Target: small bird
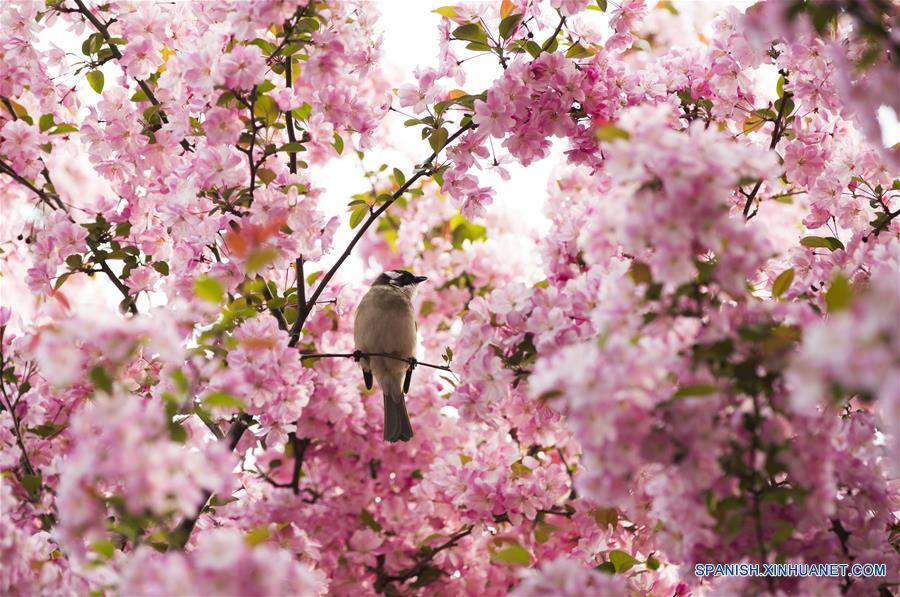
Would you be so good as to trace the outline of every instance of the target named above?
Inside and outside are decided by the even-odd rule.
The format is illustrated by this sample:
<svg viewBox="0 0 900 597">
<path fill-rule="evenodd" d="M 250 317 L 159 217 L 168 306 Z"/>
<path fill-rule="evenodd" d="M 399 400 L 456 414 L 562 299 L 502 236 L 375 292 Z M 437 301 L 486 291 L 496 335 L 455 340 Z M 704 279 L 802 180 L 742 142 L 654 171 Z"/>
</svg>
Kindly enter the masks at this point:
<svg viewBox="0 0 900 597">
<path fill-rule="evenodd" d="M 414 275 L 408 271 L 396 269 L 387 271 L 378 276 L 358 306 L 354 324 L 354 335 L 356 350 L 363 353 L 384 353 L 407 359 L 415 357 L 417 329 L 411 300 L 417 286 L 428 278 Z M 366 388 L 371 390 L 373 374 L 382 390 L 384 399 L 384 439 L 389 442 L 408 441 L 413 437 L 413 433 L 406 407 L 404 393 L 404 384 L 410 364 L 402 360 L 376 356 L 359 358 Z"/>
</svg>

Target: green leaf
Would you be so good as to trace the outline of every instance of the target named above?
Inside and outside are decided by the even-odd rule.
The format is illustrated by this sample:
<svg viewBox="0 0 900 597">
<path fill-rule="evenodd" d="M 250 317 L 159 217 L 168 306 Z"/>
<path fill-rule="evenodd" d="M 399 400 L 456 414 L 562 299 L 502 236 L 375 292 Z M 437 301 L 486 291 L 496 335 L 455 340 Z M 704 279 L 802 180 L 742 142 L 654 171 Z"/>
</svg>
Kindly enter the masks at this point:
<svg viewBox="0 0 900 597">
<path fill-rule="evenodd" d="M 441 7 L 432 11 L 432 12 L 448 18 L 453 18 L 457 16 L 456 8 L 452 6 L 444 6 L 446 7 Z"/>
<path fill-rule="evenodd" d="M 611 142 L 617 139 L 622 139 L 626 140 L 630 139 L 630 135 L 627 131 L 611 125 L 605 125 L 597 128 L 595 132 L 595 138 L 599 141 Z"/>
<path fill-rule="evenodd" d="M 595 567 L 596 571 L 604 572 L 611 575 L 615 575 L 615 568 L 611 562 L 607 561 Z"/>
<path fill-rule="evenodd" d="M 291 113 L 294 117 L 300 120 L 304 120 L 308 119 L 312 112 L 312 106 L 308 103 L 303 103 L 300 107 L 292 110 Z"/>
<path fill-rule="evenodd" d="M 108 394 L 111 394 L 113 385 L 112 379 L 102 366 L 97 365 L 90 370 L 89 375 L 90 380 L 96 389 L 103 391 Z"/>
<path fill-rule="evenodd" d="M 435 130 L 434 128 L 429 138 L 429 144 L 435 152 L 439 152 L 445 145 L 449 136 L 447 131 L 444 127 Z"/>
<path fill-rule="evenodd" d="M 598 507 L 593 512 L 594 521 L 602 528 L 608 528 L 615 529 L 618 522 L 618 512 L 616 508 L 606 508 Z"/>
<path fill-rule="evenodd" d="M 594 51 L 583 46 L 577 42 L 568 49 L 566 53 L 566 57 L 576 59 L 589 57 L 594 55 Z"/>
<path fill-rule="evenodd" d="M 399 186 L 403 186 L 406 181 L 405 176 L 401 170 L 394 168 L 393 171 L 393 177 L 395 181 Z"/>
<path fill-rule="evenodd" d="M 459 27 L 453 31 L 453 36 L 455 39 L 462 40 L 484 44 L 487 44 L 487 36 L 480 24 L 470 23 Z"/>
<path fill-rule="evenodd" d="M 351 229 L 356 228 L 362 221 L 365 217 L 369 210 L 368 204 L 358 205 L 351 213 L 350 220 L 350 225 Z"/>
<path fill-rule="evenodd" d="M 258 178 L 264 185 L 268 185 L 270 183 L 277 177 L 276 173 L 272 170 L 268 168 L 259 168 L 256 173 Z"/>
<path fill-rule="evenodd" d="M 503 40 L 508 39 L 518 26 L 524 15 L 522 14 L 511 14 L 501 21 L 498 29 Z"/>
<path fill-rule="evenodd" d="M 335 131 L 333 139 L 333 146 L 339 156 L 342 154 L 344 147 L 344 142 L 341 136 Z"/>
<path fill-rule="evenodd" d="M 475 224 L 469 221 L 459 214 L 455 214 L 451 219 L 450 224 L 452 231 L 452 246 L 458 250 L 467 239 L 472 243 L 486 239 L 486 227 L 481 225 Z"/>
<path fill-rule="evenodd" d="M 65 260 L 67 266 L 74 270 L 76 270 L 82 267 L 82 256 L 79 254 L 74 254 L 68 256 Z"/>
<path fill-rule="evenodd" d="M 43 114 L 39 119 L 39 128 L 40 132 L 45 132 L 54 125 L 54 118 L 53 114 Z"/>
<path fill-rule="evenodd" d="M 73 125 L 65 123 L 58 125 L 50 134 L 56 135 L 57 134 L 62 134 L 66 133 L 77 132 L 79 129 Z"/>
<path fill-rule="evenodd" d="M 169 266 L 167 262 L 163 261 L 157 261 L 152 264 L 153 269 L 159 273 L 164 276 L 168 276 L 170 272 Z"/>
<path fill-rule="evenodd" d="M 66 281 L 72 274 L 74 272 L 66 272 L 58 276 L 54 285 L 54 289 L 59 289 Z"/>
<path fill-rule="evenodd" d="M 553 525 L 542 520 L 536 524 L 533 531 L 536 543 L 543 545 L 548 542 L 554 532 L 558 531 L 560 527 Z"/>
<path fill-rule="evenodd" d="M 28 431 L 33 434 L 45 439 L 57 433 L 65 427 L 64 425 L 48 422 L 35 427 L 29 428 Z"/>
<path fill-rule="evenodd" d="M 801 239 L 800 244 L 803 246 L 811 248 L 827 248 L 832 251 L 845 248 L 843 244 L 839 239 L 832 237 L 807 236 Z"/>
<path fill-rule="evenodd" d="M 658 559 L 651 555 L 647 559 L 645 563 L 646 567 L 650 570 L 656 570 L 660 568 L 660 563 Z"/>
<path fill-rule="evenodd" d="M 196 280 L 194 289 L 196 296 L 213 303 L 221 303 L 225 296 L 225 292 L 223 286 L 217 279 L 205 275 Z"/>
<path fill-rule="evenodd" d="M 187 432 L 185 428 L 180 424 L 176 423 L 173 421 L 169 423 L 168 428 L 170 439 L 178 443 L 184 443 L 187 439 Z"/>
<path fill-rule="evenodd" d="M 248 531 L 244 538 L 246 544 L 250 547 L 254 547 L 269 539 L 270 535 L 269 527 L 265 526 L 258 526 Z"/>
<path fill-rule="evenodd" d="M 776 87 L 777 96 L 780 98 L 784 96 L 784 89 L 785 79 L 784 75 L 780 75 L 777 82 Z"/>
<path fill-rule="evenodd" d="M 606 0 L 596 0 L 596 3 L 599 8 L 601 12 L 606 12 L 608 8 L 608 1 Z"/>
<path fill-rule="evenodd" d="M 777 299 L 790 288 L 795 276 L 794 268 L 789 268 L 777 276 L 777 277 L 773 283 L 772 292 L 773 297 Z"/>
<path fill-rule="evenodd" d="M 91 549 L 100 555 L 105 559 L 111 558 L 116 550 L 115 545 L 107 539 L 94 541 L 91 545 Z"/>
<path fill-rule="evenodd" d="M 300 143 L 296 142 L 293 142 L 282 145 L 278 150 L 279 152 L 296 153 L 303 151 L 306 148 Z"/>
<path fill-rule="evenodd" d="M 382 525 L 376 521 L 372 515 L 366 509 L 361 509 L 360 516 L 364 524 L 368 526 L 373 530 L 380 533 L 382 529 Z"/>
<path fill-rule="evenodd" d="M 90 35 L 82 44 L 82 52 L 87 56 L 98 53 L 103 44 L 104 40 L 103 35 L 98 32 Z"/>
<path fill-rule="evenodd" d="M 133 102 L 150 101 L 144 90 L 139 88 L 129 99 Z M 233 98 L 233 93 L 232 96 Z"/>
<path fill-rule="evenodd" d="M 104 76 L 102 71 L 98 70 L 92 70 L 87 73 L 86 76 L 88 82 L 93 90 L 98 93 L 98 94 L 102 92 L 104 85 Z"/>
<path fill-rule="evenodd" d="M 712 394 L 718 391 L 718 387 L 711 384 L 688 384 L 679 387 L 679 388 L 672 397 L 674 399 L 695 396 L 702 396 Z"/>
<path fill-rule="evenodd" d="M 651 270 L 646 263 L 639 261 L 633 261 L 629 269 L 628 274 L 629 276 L 635 284 L 646 284 L 649 286 L 653 282 Z"/>
<path fill-rule="evenodd" d="M 276 102 L 270 95 L 262 95 L 255 100 L 253 111 L 253 115 L 261 120 L 267 126 L 271 126 L 277 122 L 281 114 Z"/>
<path fill-rule="evenodd" d="M 830 314 L 845 309 L 850 305 L 852 297 L 852 291 L 847 278 L 838 273 L 833 280 L 825 296 L 827 310 Z"/>
<path fill-rule="evenodd" d="M 529 566 L 531 559 L 530 554 L 524 547 L 516 543 L 491 552 L 491 559 L 492 561 L 509 565 L 520 566 Z"/>
<path fill-rule="evenodd" d="M 40 494 L 42 483 L 42 477 L 39 472 L 33 475 L 25 474 L 22 478 L 22 484 L 32 500 L 37 499 Z"/>
<path fill-rule="evenodd" d="M 244 401 L 224 391 L 217 391 L 211 393 L 202 399 L 203 406 L 211 408 L 213 407 L 222 408 L 233 408 L 237 409 L 244 408 L 245 404 Z"/>
<path fill-rule="evenodd" d="M 528 40 L 525 45 L 525 49 L 529 54 L 532 58 L 536 58 L 542 53 L 542 48 L 537 43 L 532 40 Z"/>
<path fill-rule="evenodd" d="M 614 550 L 609 553 L 609 561 L 610 561 L 618 574 L 626 571 L 639 562 L 639 561 L 626 552 L 619 550 Z"/>
</svg>

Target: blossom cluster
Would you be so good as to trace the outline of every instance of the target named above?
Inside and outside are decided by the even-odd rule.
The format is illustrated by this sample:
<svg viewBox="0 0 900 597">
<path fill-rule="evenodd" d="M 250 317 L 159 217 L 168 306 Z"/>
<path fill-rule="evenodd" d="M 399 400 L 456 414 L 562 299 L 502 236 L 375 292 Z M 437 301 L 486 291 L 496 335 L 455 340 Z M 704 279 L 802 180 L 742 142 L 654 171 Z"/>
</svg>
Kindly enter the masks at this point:
<svg viewBox="0 0 900 597">
<path fill-rule="evenodd" d="M 0 593 L 7 594 L 588 594 L 877 594 L 900 583 L 898 523 L 900 208 L 897 149 L 883 147 L 875 114 L 882 104 L 896 109 L 896 7 L 884 2 L 762 2 L 743 13 L 682 2 L 556 0 L 461 4 L 436 9 L 438 57 L 402 80 L 387 76 L 377 7 L 367 2 L 212 1 L 200 3 L 56 0 L 3 3 L 0 96 L 0 275 Z M 421 343 L 406 402 L 417 434 L 404 445 L 381 443 L 382 404 L 353 361 L 352 316 L 366 286 L 344 272 L 350 255 L 369 273 L 403 267 L 429 277 L 413 301 Z M 886 564 L 887 578 L 697 578 L 695 562 L 797 563 L 853 561 Z M 552 154 L 564 159 L 548 181 L 542 228 L 504 207 L 486 171 L 504 181 Z M 358 158 L 369 181 L 341 218 L 323 198 L 327 161 Z M 373 147 L 393 149 L 399 125 L 421 132 L 422 148 L 412 170 L 371 165 Z M 473 88 L 472 65 L 492 74 L 484 88 Z M 78 39 L 74 51 L 55 45 L 61 37 Z M 353 240 L 338 248 L 343 225 Z"/>
</svg>

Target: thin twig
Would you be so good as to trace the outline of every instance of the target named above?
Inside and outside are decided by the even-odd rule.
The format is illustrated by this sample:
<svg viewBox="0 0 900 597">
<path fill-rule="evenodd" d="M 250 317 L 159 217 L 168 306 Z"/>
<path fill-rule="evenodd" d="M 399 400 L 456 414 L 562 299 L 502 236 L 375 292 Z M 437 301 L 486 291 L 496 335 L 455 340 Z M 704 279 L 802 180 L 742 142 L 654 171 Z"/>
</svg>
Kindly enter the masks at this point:
<svg viewBox="0 0 900 597">
<path fill-rule="evenodd" d="M 276 307 L 269 306 L 269 310 L 276 319 L 279 329 L 283 331 L 288 331 L 288 325 L 281 309 Z M 266 282 L 260 278 L 259 278 L 263 283 L 263 294 L 267 301 L 270 301 L 274 298 Z"/>
<path fill-rule="evenodd" d="M 302 330 L 302 326 L 312 305 L 307 304 L 305 293 L 304 264 L 302 254 L 295 262 L 295 267 L 297 278 L 296 282 L 297 296 L 297 315 L 294 323 L 291 328 L 290 333 L 289 346 L 294 347 L 299 341 L 299 336 Z"/>
<path fill-rule="evenodd" d="M 784 131 L 782 120 L 786 104 L 792 95 L 791 92 L 785 92 L 781 100 L 778 113 L 774 122 L 774 127 L 769 148 L 770 151 L 774 150 Z M 748 220 L 754 216 L 749 214 L 751 205 L 761 187 L 763 181 L 761 179 L 756 182 L 754 187 L 749 194 L 743 193 L 747 198 L 743 210 L 743 216 Z"/>
<path fill-rule="evenodd" d="M 413 357 L 402 357 L 395 355 L 384 353 L 357 352 L 351 353 L 311 353 L 301 354 L 301 360 L 320 358 L 348 358 L 357 359 L 367 357 L 382 357 L 402 361 L 408 363 L 411 367 L 421 366 L 445 371 L 453 373 L 452 369 L 448 366 L 444 365 L 437 365 L 418 361 Z"/>
<path fill-rule="evenodd" d="M 204 490 L 200 506 L 194 515 L 183 520 L 172 533 L 172 537 L 171 542 L 172 546 L 178 549 L 183 549 L 188 542 L 198 519 L 205 509 L 209 500 L 212 496 L 212 491 Z M 233 424 L 229 430 L 226 440 L 228 444 L 229 451 L 233 451 L 237 445 L 244 433 L 252 423 L 254 419 L 249 415 L 243 412 Z"/>
<path fill-rule="evenodd" d="M 543 52 L 547 52 L 549 48 L 553 43 L 556 39 L 560 32 L 566 21 L 566 17 L 563 16 L 557 26 L 551 37 L 547 39 L 541 49 Z"/>
<path fill-rule="evenodd" d="M 402 570 L 397 574 L 388 574 L 384 568 L 386 558 L 384 554 L 379 554 L 376 558 L 377 564 L 375 568 L 367 568 L 376 574 L 376 580 L 373 588 L 379 593 L 385 593 L 388 585 L 394 582 L 402 583 L 421 574 L 432 561 L 437 554 L 456 545 L 460 540 L 473 532 L 474 525 L 466 525 L 450 536 L 447 541 L 434 548 L 423 548 L 417 554 L 415 564 Z"/>
</svg>

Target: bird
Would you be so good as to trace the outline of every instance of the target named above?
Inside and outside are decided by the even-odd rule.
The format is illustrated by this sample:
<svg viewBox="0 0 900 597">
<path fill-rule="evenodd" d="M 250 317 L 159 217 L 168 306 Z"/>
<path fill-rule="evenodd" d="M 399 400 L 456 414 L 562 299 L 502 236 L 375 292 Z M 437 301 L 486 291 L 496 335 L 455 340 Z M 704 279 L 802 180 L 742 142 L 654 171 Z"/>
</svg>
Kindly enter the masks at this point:
<svg viewBox="0 0 900 597">
<path fill-rule="evenodd" d="M 354 340 L 357 353 L 382 353 L 400 357 L 360 356 L 359 360 L 366 388 L 372 389 L 373 375 L 383 393 L 384 409 L 384 440 L 393 443 L 399 441 L 407 442 L 414 436 L 406 406 L 404 393 L 408 388 L 411 361 L 402 359 L 415 359 L 417 329 L 412 301 L 416 288 L 428 278 L 400 269 L 382 272 L 374 281 L 357 308 L 354 323 Z"/>
</svg>

